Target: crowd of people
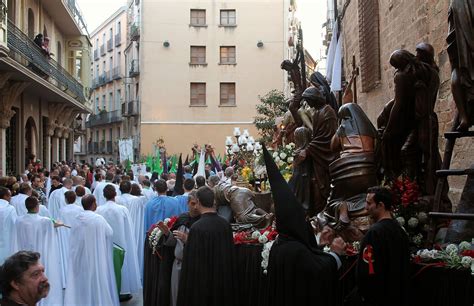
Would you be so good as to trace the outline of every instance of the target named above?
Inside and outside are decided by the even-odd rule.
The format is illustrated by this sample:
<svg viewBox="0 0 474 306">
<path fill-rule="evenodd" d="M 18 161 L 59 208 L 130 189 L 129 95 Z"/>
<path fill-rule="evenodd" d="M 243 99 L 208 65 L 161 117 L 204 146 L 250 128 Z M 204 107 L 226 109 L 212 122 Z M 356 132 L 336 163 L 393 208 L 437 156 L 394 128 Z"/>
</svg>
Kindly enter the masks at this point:
<svg viewBox="0 0 474 306">
<path fill-rule="evenodd" d="M 0 239 L 0 287 L 2 298 L 0 305 L 60 305 L 117 305 L 139 293 L 144 283 L 144 255 L 146 232 L 157 226 L 163 234 L 160 243 L 159 289 L 155 293 L 160 305 L 238 305 L 237 265 L 235 256 L 232 230 L 229 222 L 218 215 L 215 203 L 215 191 L 206 182 L 219 180 L 234 183 L 235 175 L 230 166 L 225 171 L 207 166 L 205 176 L 193 176 L 190 166 L 179 167 L 178 173 L 151 173 L 149 168 L 139 174 L 115 164 L 94 166 L 63 163 L 53 164 L 51 171 L 30 164 L 24 173 L 18 177 L 0 177 L 0 216 L 2 231 Z M 279 234 L 269 256 L 266 305 L 288 305 L 297 300 L 305 304 L 318 297 L 323 305 L 333 305 L 338 270 L 341 265 L 340 255 L 344 253 L 346 243 L 339 237 L 328 238 L 323 232 L 317 236 L 310 231 L 302 208 L 266 150 L 265 161 L 275 204 L 276 228 Z M 376 223 L 363 240 L 361 254 L 357 266 L 357 276 L 360 283 L 357 299 L 366 305 L 378 305 L 388 294 L 396 305 L 404 305 L 407 290 L 402 285 L 407 277 L 408 252 L 406 236 L 390 215 L 391 198 L 383 188 L 369 190 L 366 207 Z M 163 221 L 174 216 L 179 216 L 173 225 L 168 226 Z M 395 274 L 391 268 L 395 262 L 397 266 Z M 328 248 L 325 252 L 321 249 L 325 243 Z"/>
</svg>

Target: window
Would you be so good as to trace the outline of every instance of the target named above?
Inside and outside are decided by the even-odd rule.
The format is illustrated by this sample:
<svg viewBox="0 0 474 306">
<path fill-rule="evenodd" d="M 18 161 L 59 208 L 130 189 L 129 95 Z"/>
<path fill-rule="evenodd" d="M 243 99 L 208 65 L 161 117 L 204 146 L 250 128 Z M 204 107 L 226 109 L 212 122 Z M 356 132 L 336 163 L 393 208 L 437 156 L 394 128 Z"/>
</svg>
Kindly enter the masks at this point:
<svg viewBox="0 0 474 306">
<path fill-rule="evenodd" d="M 122 90 L 118 89 L 116 91 L 116 108 L 117 110 L 120 109 L 121 105 L 121 91 Z"/>
<path fill-rule="evenodd" d="M 99 97 L 96 97 L 95 107 L 95 111 L 97 115 L 99 112 Z"/>
<path fill-rule="evenodd" d="M 365 1 L 358 1 L 358 19 L 360 48 L 360 70 L 362 89 L 363 92 L 367 92 L 375 88 L 379 82 L 381 78 L 380 51 L 379 28 L 379 7 L 378 0 L 367 0 Z"/>
<path fill-rule="evenodd" d="M 235 64 L 236 62 L 236 53 L 235 46 L 223 46 L 225 47 L 220 47 L 220 64 Z"/>
<path fill-rule="evenodd" d="M 111 27 L 109 30 L 109 39 L 111 40 L 113 37 L 113 30 Z"/>
<path fill-rule="evenodd" d="M 113 93 L 111 92 L 109 92 L 109 111 L 113 111 L 114 109 Z"/>
<path fill-rule="evenodd" d="M 102 97 L 102 106 L 101 111 L 106 111 L 106 97 L 105 93 Z"/>
<path fill-rule="evenodd" d="M 235 83 L 220 83 L 220 106 L 235 106 L 236 104 Z"/>
<path fill-rule="evenodd" d="M 206 64 L 206 47 L 204 46 L 191 46 L 190 59 L 190 64 Z"/>
<path fill-rule="evenodd" d="M 225 26 L 232 26 L 236 25 L 236 11 L 234 10 L 221 10 L 220 13 L 220 25 Z"/>
<path fill-rule="evenodd" d="M 116 33 L 119 34 L 121 33 L 121 23 L 119 20 L 117 23 Z"/>
<path fill-rule="evenodd" d="M 193 26 L 205 26 L 206 24 L 206 10 L 200 9 L 191 9 L 190 16 L 190 24 Z"/>
<path fill-rule="evenodd" d="M 190 106 L 205 106 L 206 104 L 206 83 L 191 83 L 190 90 Z"/>
</svg>

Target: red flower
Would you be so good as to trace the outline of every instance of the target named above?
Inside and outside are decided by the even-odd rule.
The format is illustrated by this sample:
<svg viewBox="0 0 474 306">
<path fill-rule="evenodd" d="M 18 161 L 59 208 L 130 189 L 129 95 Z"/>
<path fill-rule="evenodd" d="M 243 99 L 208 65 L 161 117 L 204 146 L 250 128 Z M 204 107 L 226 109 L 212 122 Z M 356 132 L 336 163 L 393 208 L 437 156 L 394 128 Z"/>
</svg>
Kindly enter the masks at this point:
<svg viewBox="0 0 474 306">
<path fill-rule="evenodd" d="M 167 225 L 167 226 L 170 230 L 176 222 L 178 218 L 178 216 L 172 216 L 169 221 Z"/>
<path fill-rule="evenodd" d="M 464 256 L 468 256 L 474 258 L 474 250 L 465 250 L 461 252 L 461 255 Z"/>
<path fill-rule="evenodd" d="M 416 263 L 421 263 L 422 261 L 421 256 L 417 255 L 414 257 L 413 258 L 413 262 Z"/>
<path fill-rule="evenodd" d="M 354 248 L 352 244 L 347 244 L 346 248 L 345 252 L 346 250 L 346 255 L 350 256 L 354 256 L 358 255 L 358 253 L 356 249 Z"/>
<path fill-rule="evenodd" d="M 152 224 L 148 230 L 147 233 L 149 236 L 153 230 L 157 227 L 157 223 L 153 224 Z"/>
</svg>

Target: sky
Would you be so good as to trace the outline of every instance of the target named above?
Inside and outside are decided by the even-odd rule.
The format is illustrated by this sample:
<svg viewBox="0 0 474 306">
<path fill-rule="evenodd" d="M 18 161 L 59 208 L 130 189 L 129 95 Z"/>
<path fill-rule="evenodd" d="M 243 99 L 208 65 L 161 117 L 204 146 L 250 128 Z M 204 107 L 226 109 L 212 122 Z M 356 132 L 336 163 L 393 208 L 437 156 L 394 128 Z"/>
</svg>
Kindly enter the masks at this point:
<svg viewBox="0 0 474 306">
<path fill-rule="evenodd" d="M 296 0 L 297 6 L 296 16 L 301 22 L 303 30 L 304 42 L 304 46 L 315 59 L 319 59 L 322 53 L 322 25 L 326 19 L 326 4 L 327 0 Z M 117 9 L 126 4 L 127 0 L 76 0 L 87 25 L 89 33 L 90 33 L 115 12 Z"/>
</svg>

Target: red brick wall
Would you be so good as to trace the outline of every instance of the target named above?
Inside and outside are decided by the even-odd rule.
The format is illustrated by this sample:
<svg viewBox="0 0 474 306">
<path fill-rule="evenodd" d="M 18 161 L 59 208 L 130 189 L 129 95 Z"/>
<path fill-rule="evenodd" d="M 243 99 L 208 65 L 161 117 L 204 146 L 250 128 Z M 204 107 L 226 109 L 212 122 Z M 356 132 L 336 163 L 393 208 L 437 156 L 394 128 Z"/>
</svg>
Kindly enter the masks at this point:
<svg viewBox="0 0 474 306">
<path fill-rule="evenodd" d="M 414 53 L 416 44 L 423 41 L 427 42 L 433 45 L 435 49 L 435 59 L 440 68 L 440 78 L 441 82 L 436 109 L 438 114 L 440 131 L 440 151 L 444 150 L 444 140 L 442 136 L 444 132 L 450 129 L 455 109 L 455 105 L 450 90 L 450 79 L 451 69 L 446 49 L 447 19 L 449 0 L 379 0 L 380 32 L 381 76 L 380 84 L 374 89 L 365 93 L 360 92 L 361 84 L 358 78 L 358 102 L 366 112 L 371 120 L 375 123 L 377 115 L 382 109 L 384 104 L 393 98 L 393 77 L 394 69 L 388 63 L 390 55 L 394 50 L 402 48 Z M 359 57 L 357 1 L 364 0 L 346 0 L 347 8 L 344 14 L 342 24 L 342 32 L 344 39 L 344 68 L 346 79 L 349 79 L 352 68 L 352 55 L 356 55 L 356 64 L 359 64 Z M 474 162 L 474 141 L 467 139 L 457 140 L 451 168 L 466 168 L 471 166 Z M 453 200 L 457 202 L 465 181 L 465 177 L 450 178 L 451 195 Z"/>
</svg>

